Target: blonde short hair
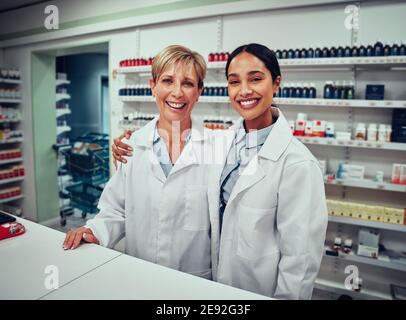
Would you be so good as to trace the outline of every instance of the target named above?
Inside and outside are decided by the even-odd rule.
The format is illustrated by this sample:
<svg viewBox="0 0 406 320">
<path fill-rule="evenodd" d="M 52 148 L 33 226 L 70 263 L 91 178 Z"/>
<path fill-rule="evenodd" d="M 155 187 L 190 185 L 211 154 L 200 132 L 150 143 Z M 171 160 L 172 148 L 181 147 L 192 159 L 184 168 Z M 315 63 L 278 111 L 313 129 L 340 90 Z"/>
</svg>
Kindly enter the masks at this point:
<svg viewBox="0 0 406 320">
<path fill-rule="evenodd" d="M 154 57 L 152 67 L 152 76 L 154 81 L 156 82 L 162 74 L 168 65 L 174 64 L 180 62 L 184 63 L 187 65 L 193 64 L 195 70 L 198 77 L 198 89 L 202 88 L 204 83 L 204 79 L 206 75 L 207 68 L 206 63 L 203 57 L 198 53 L 189 49 L 189 48 L 179 45 L 170 45 L 162 50 Z"/>
</svg>

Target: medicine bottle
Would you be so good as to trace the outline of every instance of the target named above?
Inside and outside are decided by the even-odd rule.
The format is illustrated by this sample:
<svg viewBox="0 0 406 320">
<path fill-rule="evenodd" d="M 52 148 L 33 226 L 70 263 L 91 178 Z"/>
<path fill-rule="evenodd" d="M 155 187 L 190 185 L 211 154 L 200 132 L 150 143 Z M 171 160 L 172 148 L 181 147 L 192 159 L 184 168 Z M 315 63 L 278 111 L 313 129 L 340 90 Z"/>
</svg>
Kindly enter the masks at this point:
<svg viewBox="0 0 406 320">
<path fill-rule="evenodd" d="M 355 140 L 365 140 L 366 138 L 366 128 L 364 123 L 358 123 L 355 132 Z"/>
<path fill-rule="evenodd" d="M 379 124 L 378 133 L 378 138 L 377 140 L 381 142 L 386 142 L 386 125 L 384 124 Z"/>
<path fill-rule="evenodd" d="M 368 125 L 367 136 L 367 140 L 370 141 L 376 141 L 377 139 L 377 125 L 372 123 Z"/>
<path fill-rule="evenodd" d="M 323 95 L 324 99 L 332 99 L 333 97 L 333 89 L 334 91 L 333 81 L 327 81 L 324 87 L 324 93 Z"/>
</svg>

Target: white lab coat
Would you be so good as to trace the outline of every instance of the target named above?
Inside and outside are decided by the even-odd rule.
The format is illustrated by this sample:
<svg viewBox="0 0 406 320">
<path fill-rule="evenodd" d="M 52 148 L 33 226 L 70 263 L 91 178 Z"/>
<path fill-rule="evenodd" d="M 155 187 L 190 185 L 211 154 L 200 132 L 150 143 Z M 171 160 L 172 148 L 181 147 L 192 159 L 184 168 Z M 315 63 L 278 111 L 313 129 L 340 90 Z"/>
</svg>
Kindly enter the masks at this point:
<svg viewBox="0 0 406 320">
<path fill-rule="evenodd" d="M 221 239 L 219 232 L 219 206 L 220 178 L 228 152 L 222 152 L 223 165 L 212 166 L 209 184 L 209 205 L 212 227 L 212 254 L 213 276 L 218 282 L 279 299 L 311 299 L 314 282 L 320 268 L 328 219 L 322 173 L 317 160 L 303 144 L 293 137 L 286 119 L 277 108 L 279 117 L 263 146 L 242 173 L 232 191 L 224 213 Z M 216 138 L 216 150 L 229 150 L 243 119 L 230 130 L 220 133 Z"/>
<path fill-rule="evenodd" d="M 129 141 L 129 145 L 133 148 L 133 157 L 128 158 L 128 163 L 124 165 L 120 164 L 117 171 L 108 182 L 101 196 L 98 207 L 100 211 L 93 219 L 88 221 L 86 226 L 90 228 L 103 246 L 112 247 L 125 235 L 125 252 L 130 255 L 171 268 L 206 278 L 211 279 L 210 226 L 207 195 L 208 169 L 201 161 L 210 151 L 207 131 L 201 124 L 192 119 L 192 131 L 190 139 L 168 176 L 166 178 L 152 147 L 154 131 L 157 119 L 155 119 L 133 134 Z"/>
</svg>

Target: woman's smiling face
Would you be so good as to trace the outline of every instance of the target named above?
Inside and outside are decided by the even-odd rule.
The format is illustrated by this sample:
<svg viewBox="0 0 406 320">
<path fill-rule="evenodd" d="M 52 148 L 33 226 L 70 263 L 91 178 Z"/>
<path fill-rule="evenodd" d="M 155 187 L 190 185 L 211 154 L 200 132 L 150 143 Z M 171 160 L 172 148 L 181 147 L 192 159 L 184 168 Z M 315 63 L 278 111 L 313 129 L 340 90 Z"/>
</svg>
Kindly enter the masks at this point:
<svg viewBox="0 0 406 320">
<path fill-rule="evenodd" d="M 228 90 L 231 103 L 233 107 L 246 121 L 255 123 L 260 125 L 267 121 L 270 115 L 270 110 L 269 108 L 272 103 L 274 93 L 279 89 L 279 76 L 274 83 L 271 73 L 262 61 L 255 56 L 246 52 L 242 52 L 233 59 L 229 65 L 228 72 Z"/>
<path fill-rule="evenodd" d="M 150 80 L 151 89 L 153 94 L 156 98 L 156 102 L 159 108 L 160 116 L 169 122 L 176 121 L 186 121 L 190 118 L 191 112 L 201 93 L 203 90 L 198 88 L 198 77 L 193 64 L 177 63 L 168 66 L 156 81 Z"/>
</svg>

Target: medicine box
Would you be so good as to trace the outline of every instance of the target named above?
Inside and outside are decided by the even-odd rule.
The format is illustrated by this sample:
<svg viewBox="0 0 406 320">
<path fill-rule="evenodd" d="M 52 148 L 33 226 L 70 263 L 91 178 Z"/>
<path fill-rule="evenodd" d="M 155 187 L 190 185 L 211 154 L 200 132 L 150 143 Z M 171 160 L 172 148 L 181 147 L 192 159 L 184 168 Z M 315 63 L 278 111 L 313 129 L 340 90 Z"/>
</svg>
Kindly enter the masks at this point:
<svg viewBox="0 0 406 320">
<path fill-rule="evenodd" d="M 371 257 L 374 258 L 378 258 L 379 252 L 379 233 L 373 230 L 361 228 L 359 231 L 359 235 L 358 238 L 359 242 L 357 254 L 363 256 Z"/>
</svg>

